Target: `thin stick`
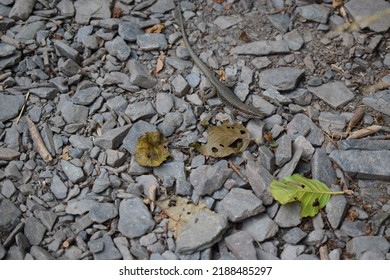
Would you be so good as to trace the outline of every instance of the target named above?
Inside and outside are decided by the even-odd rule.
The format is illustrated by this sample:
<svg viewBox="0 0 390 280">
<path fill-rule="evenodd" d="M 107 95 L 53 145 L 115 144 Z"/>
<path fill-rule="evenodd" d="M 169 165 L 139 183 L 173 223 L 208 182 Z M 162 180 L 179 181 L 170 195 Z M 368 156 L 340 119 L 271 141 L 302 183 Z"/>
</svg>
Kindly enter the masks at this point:
<svg viewBox="0 0 390 280">
<path fill-rule="evenodd" d="M 328 253 L 328 249 L 326 245 L 322 246 L 319 249 L 320 259 L 323 260 L 330 260 L 329 254 Z"/>
<path fill-rule="evenodd" d="M 245 182 L 249 181 L 248 180 L 247 178 L 242 175 L 242 174 L 238 169 L 233 163 L 233 162 L 229 160 L 228 163 L 230 168 Z"/>
<path fill-rule="evenodd" d="M 38 129 L 28 116 L 26 116 L 27 123 L 31 137 L 33 140 L 34 145 L 40 155 L 43 159 L 47 163 L 52 161 L 52 157 L 48 151 L 43 141 L 40 133 Z"/>
<path fill-rule="evenodd" d="M 372 126 L 365 128 L 352 132 L 348 138 L 346 139 L 357 139 L 362 138 L 369 135 L 373 134 L 381 130 L 382 128 L 382 126 L 376 125 L 372 125 Z"/>
<path fill-rule="evenodd" d="M 19 113 L 18 117 L 16 121 L 16 123 L 19 123 L 21 117 L 23 113 L 29 97 L 30 93 L 31 92 L 27 92 L 24 103 Z"/>
</svg>

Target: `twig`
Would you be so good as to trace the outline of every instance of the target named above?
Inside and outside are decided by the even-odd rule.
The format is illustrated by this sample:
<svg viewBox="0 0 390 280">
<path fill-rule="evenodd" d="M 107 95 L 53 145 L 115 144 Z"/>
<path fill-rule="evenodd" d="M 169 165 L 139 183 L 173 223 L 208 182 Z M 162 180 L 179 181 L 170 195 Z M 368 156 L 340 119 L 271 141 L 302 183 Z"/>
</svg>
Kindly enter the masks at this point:
<svg viewBox="0 0 390 280">
<path fill-rule="evenodd" d="M 50 162 L 52 161 L 52 157 L 48 151 L 43 141 L 39 131 L 38 129 L 28 116 L 26 116 L 27 123 L 31 137 L 33 140 L 34 145 L 38 152 L 45 162 Z"/>
<path fill-rule="evenodd" d="M 358 130 L 350 134 L 350 136 L 346 139 L 358 139 L 369 135 L 377 132 L 381 130 L 382 128 L 382 126 L 376 125 L 372 125 L 372 126 Z"/>
<path fill-rule="evenodd" d="M 23 113 L 29 97 L 30 93 L 31 92 L 27 92 L 25 99 L 25 100 L 21 109 L 19 113 L 18 117 L 16 121 L 16 123 L 19 123 L 21 117 Z"/>
<path fill-rule="evenodd" d="M 320 259 L 323 260 L 330 260 L 329 254 L 328 253 L 328 249 L 326 245 L 322 246 L 319 249 Z"/>
<path fill-rule="evenodd" d="M 248 182 L 248 179 L 245 177 L 244 176 L 233 163 L 233 162 L 229 160 L 228 163 L 230 168 L 245 182 Z"/>
</svg>

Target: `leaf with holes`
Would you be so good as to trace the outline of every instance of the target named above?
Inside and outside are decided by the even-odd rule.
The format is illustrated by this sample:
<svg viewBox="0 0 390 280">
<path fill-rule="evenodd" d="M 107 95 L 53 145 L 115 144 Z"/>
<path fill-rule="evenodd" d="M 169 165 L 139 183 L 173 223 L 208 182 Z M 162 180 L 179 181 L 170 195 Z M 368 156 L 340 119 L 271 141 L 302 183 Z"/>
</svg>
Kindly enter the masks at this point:
<svg viewBox="0 0 390 280">
<path fill-rule="evenodd" d="M 197 144 L 193 145 L 199 152 L 206 156 L 216 157 L 217 158 L 226 157 L 232 154 L 243 152 L 248 146 L 251 140 L 248 130 L 241 124 L 235 124 L 231 125 L 225 125 L 209 127 L 208 130 L 208 139 L 207 143 L 203 145 Z"/>
<path fill-rule="evenodd" d="M 161 165 L 170 155 L 170 154 L 166 146 L 166 141 L 163 134 L 160 132 L 147 132 L 139 137 L 136 144 L 135 149 L 134 156 L 137 163 L 142 166 L 155 167 Z"/>
<path fill-rule="evenodd" d="M 273 180 L 270 186 L 270 191 L 275 200 L 282 204 L 296 201 L 300 201 L 301 205 L 301 211 L 300 213 L 301 217 L 313 217 L 318 213 L 320 209 L 324 207 L 332 195 L 337 194 L 344 194 L 344 192 L 333 192 L 323 183 L 317 180 L 305 178 L 299 174 L 293 174 L 293 175 L 285 177 L 281 181 Z"/>
</svg>

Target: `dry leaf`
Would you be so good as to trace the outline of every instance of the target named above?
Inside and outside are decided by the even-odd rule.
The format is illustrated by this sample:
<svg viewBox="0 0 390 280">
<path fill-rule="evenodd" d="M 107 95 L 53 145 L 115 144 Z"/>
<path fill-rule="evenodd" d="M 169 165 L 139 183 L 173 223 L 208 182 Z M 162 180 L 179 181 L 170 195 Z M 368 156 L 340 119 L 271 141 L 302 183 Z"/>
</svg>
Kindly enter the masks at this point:
<svg viewBox="0 0 390 280">
<path fill-rule="evenodd" d="M 115 6 L 112 11 L 112 17 L 114 18 L 118 18 L 120 17 L 122 13 L 122 9 L 120 7 L 116 6 Z"/>
<path fill-rule="evenodd" d="M 64 160 L 68 161 L 72 159 L 69 155 L 69 147 L 67 146 L 65 147 L 64 147 L 62 151 L 62 155 L 60 155 L 60 158 Z"/>
<path fill-rule="evenodd" d="M 160 132 L 147 132 L 138 138 L 135 148 L 134 156 L 137 163 L 141 165 L 141 166 L 154 167 L 161 165 L 170 155 L 170 154 L 166 146 L 166 141 L 163 134 Z"/>
<path fill-rule="evenodd" d="M 183 197 L 177 196 L 178 197 L 160 200 L 155 204 L 161 208 L 162 212 L 166 214 L 169 218 L 168 228 L 173 232 L 175 239 L 180 233 L 181 229 L 193 216 L 201 211 L 210 211 L 205 204 L 201 201 L 196 205 L 191 201 Z"/>
<path fill-rule="evenodd" d="M 222 157 L 226 157 L 232 154 L 243 152 L 248 146 L 251 140 L 248 130 L 241 124 L 235 124 L 233 125 L 225 125 L 210 127 L 208 129 L 208 142 L 203 145 L 197 143 L 193 145 L 198 151 L 204 155 L 218 158 Z"/>
<path fill-rule="evenodd" d="M 339 7 L 343 6 L 344 2 L 344 0 L 333 0 L 332 3 L 333 10 L 334 8 L 335 10 L 341 8 Z"/>
<path fill-rule="evenodd" d="M 160 51 L 160 54 L 158 60 L 157 58 L 156 68 L 152 71 L 152 75 L 155 77 L 157 77 L 158 73 L 162 70 L 164 66 L 165 56 L 164 52 Z"/>
<path fill-rule="evenodd" d="M 157 24 L 145 30 L 146 33 L 160 33 L 164 30 L 165 26 L 163 24 L 159 23 L 160 24 Z"/>
<path fill-rule="evenodd" d="M 222 68 L 219 72 L 219 77 L 221 81 L 225 81 L 226 77 L 225 78 L 225 73 L 223 69 Z"/>
<path fill-rule="evenodd" d="M 247 43 L 251 42 L 251 38 L 246 34 L 248 33 L 242 32 L 239 37 L 240 40 L 246 43 Z"/>
<path fill-rule="evenodd" d="M 364 107 L 359 107 L 355 110 L 354 114 L 351 119 L 348 125 L 346 132 L 348 135 L 351 131 L 353 127 L 354 128 L 360 121 L 363 118 L 365 111 Z"/>
</svg>

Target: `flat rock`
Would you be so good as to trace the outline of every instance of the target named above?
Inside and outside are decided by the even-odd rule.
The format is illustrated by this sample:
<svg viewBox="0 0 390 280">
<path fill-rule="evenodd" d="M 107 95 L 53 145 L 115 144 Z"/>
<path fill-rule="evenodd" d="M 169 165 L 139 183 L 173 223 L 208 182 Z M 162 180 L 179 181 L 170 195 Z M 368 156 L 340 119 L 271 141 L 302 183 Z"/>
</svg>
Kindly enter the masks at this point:
<svg viewBox="0 0 390 280">
<path fill-rule="evenodd" d="M 67 186 L 63 183 L 61 179 L 56 175 L 54 175 L 51 183 L 50 188 L 51 191 L 57 199 L 63 199 L 67 196 L 68 190 Z"/>
<path fill-rule="evenodd" d="M 10 161 L 11 160 L 18 158 L 20 154 L 19 152 L 13 149 L 6 148 L 0 147 L 0 160 Z"/>
<path fill-rule="evenodd" d="M 2 213 L 0 216 L 0 230 L 6 231 L 11 230 L 16 226 L 19 221 L 19 217 L 21 216 L 21 212 L 11 201 L 7 199 L 3 199 L 0 203 L 0 213 Z"/>
<path fill-rule="evenodd" d="M 86 88 L 77 90 L 75 94 L 72 98 L 72 102 L 75 104 L 80 105 L 89 105 L 93 103 L 96 99 L 96 98 L 100 96 L 101 90 L 100 88 L 96 86 Z"/>
<path fill-rule="evenodd" d="M 26 220 L 24 228 L 24 233 L 28 240 L 31 245 L 39 245 L 41 242 L 43 238 L 46 231 L 46 227 L 40 223 L 40 221 L 34 217 L 31 217 Z"/>
<path fill-rule="evenodd" d="M 115 56 L 121 61 L 126 61 L 130 55 L 131 51 L 130 47 L 127 44 L 123 38 L 119 36 L 116 36 L 114 40 L 108 41 L 105 43 L 105 47 L 109 53 L 113 56 Z"/>
<path fill-rule="evenodd" d="M 339 140 L 338 142 L 338 146 L 339 150 L 349 150 L 353 149 L 360 150 L 390 150 L 390 140 L 361 139 L 350 139 L 348 140 Z"/>
<path fill-rule="evenodd" d="M 125 41 L 134 42 L 136 41 L 138 35 L 140 35 L 144 34 L 144 32 L 136 23 L 122 22 L 120 22 L 118 28 L 118 33 Z"/>
<path fill-rule="evenodd" d="M 385 255 L 387 253 L 390 247 L 390 244 L 384 237 L 380 236 L 359 236 L 361 237 L 356 237 L 347 242 L 346 247 L 347 252 L 351 254 L 354 254 L 357 259 L 360 258 L 363 253 L 367 251 L 376 251 L 381 252 Z"/>
<path fill-rule="evenodd" d="M 122 258 L 122 256 L 118 249 L 115 246 L 114 242 L 113 242 L 111 237 L 107 235 L 106 235 L 99 239 L 95 239 L 98 241 L 101 241 L 103 245 L 103 249 L 100 251 L 93 253 L 94 259 L 97 260 L 118 260 Z"/>
<path fill-rule="evenodd" d="M 57 96 L 58 92 L 58 89 L 54 87 L 40 87 L 36 88 L 33 88 L 29 90 L 29 92 L 39 97 L 40 98 L 52 100 L 53 99 Z"/>
<path fill-rule="evenodd" d="M 252 189 L 258 198 L 259 197 L 264 205 L 268 205 L 272 204 L 273 200 L 272 195 L 269 190 L 269 186 L 274 178 L 268 170 L 259 163 L 261 162 L 254 162 L 252 161 L 247 163 L 246 169 L 247 177 Z"/>
<path fill-rule="evenodd" d="M 136 60 L 130 59 L 126 65 L 131 75 L 130 78 L 130 82 L 134 85 L 138 86 L 142 88 L 151 88 L 155 86 L 157 84 L 157 80 L 152 76 L 151 75 L 146 67 Z"/>
<path fill-rule="evenodd" d="M 53 260 L 55 259 L 50 253 L 40 246 L 33 245 L 32 247 L 31 245 L 30 253 L 35 260 Z"/>
<path fill-rule="evenodd" d="M 69 138 L 69 142 L 71 143 L 73 147 L 83 150 L 87 150 L 92 149 L 93 145 L 92 141 L 88 138 L 80 135 L 71 135 Z"/>
<path fill-rule="evenodd" d="M 261 214 L 256 216 L 245 220 L 242 225 L 242 230 L 247 232 L 250 233 L 254 240 L 259 241 L 257 242 L 262 242 L 276 235 L 279 229 L 278 225 L 271 219 L 270 219 L 268 215 L 264 213 Z"/>
<path fill-rule="evenodd" d="M 16 49 L 16 47 L 8 44 L 2 43 L 0 43 L 0 57 L 7 57 L 8 55 L 12 55 L 13 53 Z"/>
<path fill-rule="evenodd" d="M 326 7 L 324 5 L 316 4 L 309 4 L 311 5 L 307 5 L 301 6 L 297 8 L 297 12 L 303 17 L 308 20 L 309 20 L 321 23 L 326 24 L 329 16 L 330 14 L 330 10 Z"/>
<path fill-rule="evenodd" d="M 20 62 L 21 58 L 21 52 L 19 51 L 14 51 L 13 54 L 5 57 L 0 57 L 0 70 L 3 70 L 9 67 L 11 67 L 15 65 Z"/>
<path fill-rule="evenodd" d="M 229 250 L 232 251 L 233 255 L 239 260 L 255 260 L 257 259 L 256 255 L 256 251 L 253 243 L 253 239 L 251 235 L 245 231 L 239 231 L 235 233 L 226 237 L 224 241 Z"/>
<path fill-rule="evenodd" d="M 65 212 L 72 215 L 80 215 L 85 213 L 89 211 L 92 206 L 98 203 L 97 201 L 89 199 L 83 199 L 81 200 L 73 200 L 69 201 L 65 209 Z"/>
<path fill-rule="evenodd" d="M 388 150 L 373 151 L 361 150 L 349 150 L 343 151 L 335 150 L 329 155 L 330 159 L 340 166 L 340 168 L 350 176 L 360 178 L 367 179 L 371 179 L 390 180 L 390 171 L 388 167 L 390 164 L 390 151 Z"/>
<path fill-rule="evenodd" d="M 311 160 L 311 164 L 312 178 L 316 180 L 320 181 L 327 185 L 328 187 L 335 183 L 336 179 L 336 174 L 333 167 L 331 162 L 324 148 L 317 148 Z"/>
<path fill-rule="evenodd" d="M 74 7 L 76 12 L 75 19 L 76 22 L 82 24 L 88 24 L 92 18 L 97 19 L 107 19 L 111 18 L 111 8 L 112 0 L 98 0 L 91 2 L 87 0 L 78 0 L 74 2 Z"/>
<path fill-rule="evenodd" d="M 84 172 L 83 171 L 80 167 L 76 166 L 69 162 L 65 160 L 61 160 L 61 165 L 64 172 L 67 175 L 68 179 L 74 183 L 78 183 L 79 182 L 83 179 L 85 178 Z"/>
<path fill-rule="evenodd" d="M 291 67 L 278 67 L 280 68 L 268 69 L 261 72 L 259 76 L 259 86 L 264 89 L 268 89 L 272 88 L 281 91 L 285 91 L 295 89 L 296 85 L 303 75 L 305 70 L 295 68 Z"/>
<path fill-rule="evenodd" d="M 329 222 L 333 229 L 337 229 L 339 227 L 343 220 L 345 216 L 347 209 L 348 204 L 346 198 L 342 195 L 333 195 L 330 199 L 326 205 L 326 208 L 327 218 Z M 340 191 L 340 187 L 338 186 L 333 185 L 330 189 L 333 191 Z"/>
<path fill-rule="evenodd" d="M 263 40 L 265 41 L 257 41 L 245 44 L 232 48 L 231 51 L 232 54 L 247 55 L 264 56 L 272 54 L 281 54 L 290 52 L 289 48 L 286 42 L 282 40 L 276 41 L 267 41 Z"/>
<path fill-rule="evenodd" d="M 89 108 L 85 106 L 80 105 L 76 105 L 71 102 L 67 101 L 64 102 L 66 103 L 62 106 L 61 110 L 61 114 L 66 123 L 70 124 L 81 123 L 85 124 L 87 121 L 88 116 L 89 112 Z"/>
<path fill-rule="evenodd" d="M 150 33 L 145 33 L 147 34 L 142 34 L 137 36 L 137 44 L 140 48 L 140 49 L 145 51 L 160 50 L 166 50 L 168 47 L 168 43 L 164 34 Z"/>
<path fill-rule="evenodd" d="M 26 20 L 32 12 L 36 1 L 34 0 L 16 0 L 9 14 L 9 17 L 14 19 L 17 20 Z"/>
<path fill-rule="evenodd" d="M 294 227 L 284 234 L 282 238 L 283 238 L 284 241 L 290 244 L 295 245 L 297 244 L 307 236 L 308 234 L 298 227 Z"/>
<path fill-rule="evenodd" d="M 154 228 L 155 223 L 148 209 L 140 198 L 134 197 L 135 198 L 125 199 L 120 203 L 119 210 L 119 217 L 118 230 L 125 236 L 131 238 L 139 237 L 143 235 Z"/>
<path fill-rule="evenodd" d="M 323 133 L 310 118 L 303 114 L 300 113 L 295 115 L 293 119 L 287 124 L 287 133 L 293 141 L 299 136 L 303 136 L 314 146 L 321 146 L 324 141 L 324 137 Z"/>
<path fill-rule="evenodd" d="M 113 129 L 109 130 L 99 137 L 94 141 L 94 145 L 95 145 L 104 149 L 116 149 L 121 145 L 123 140 L 130 129 L 132 125 L 125 125 L 127 126 L 120 127 Z"/>
<path fill-rule="evenodd" d="M 335 82 L 327 83 L 317 87 L 307 87 L 309 91 L 324 101 L 328 104 L 333 108 L 336 109 L 344 105 L 354 99 L 354 95 L 346 86 L 343 82 L 337 81 Z"/>
<path fill-rule="evenodd" d="M 231 174 L 232 172 L 230 169 L 222 167 L 218 165 L 209 166 L 211 165 L 202 165 L 192 171 L 189 179 L 191 184 L 194 188 L 194 190 L 197 194 L 202 195 L 206 194 L 211 195 L 215 191 L 221 188 L 226 180 Z"/>
<path fill-rule="evenodd" d="M 42 210 L 37 213 L 37 215 L 36 215 L 41 222 L 47 229 L 49 231 L 51 231 L 57 219 L 57 214 L 51 211 L 46 211 Z"/>
<path fill-rule="evenodd" d="M 370 107 L 375 110 L 390 116 L 390 90 L 382 90 L 384 91 L 379 91 L 375 93 L 371 94 L 367 96 L 362 99 L 363 104 L 364 104 Z"/>
<path fill-rule="evenodd" d="M 254 195 L 252 191 L 239 188 L 235 188 L 230 191 L 220 203 L 220 205 L 225 213 L 227 214 L 229 221 L 233 222 L 237 222 L 253 216 L 265 211 L 265 207 L 262 204 L 261 200 Z"/>
<path fill-rule="evenodd" d="M 43 21 L 35 21 L 37 22 L 32 22 L 27 24 L 21 28 L 17 34 L 15 35 L 15 39 L 19 40 L 20 41 L 26 41 L 31 39 L 35 39 L 37 32 L 41 30 L 45 27 L 45 22 Z"/>
<path fill-rule="evenodd" d="M 118 214 L 118 212 L 114 204 L 110 203 L 99 203 L 92 205 L 89 211 L 89 217 L 90 217 L 92 221 L 99 223 L 103 223 L 111 219 L 116 217 Z"/>
<path fill-rule="evenodd" d="M 242 21 L 242 18 L 230 16 L 219 16 L 214 20 L 214 24 L 218 26 L 221 29 L 226 29 L 238 24 L 239 23 Z"/>
<path fill-rule="evenodd" d="M 358 220 L 353 221 L 347 220 L 345 220 L 342 224 L 340 228 L 340 230 L 344 232 L 346 234 L 351 237 L 354 237 L 363 236 L 365 232 L 366 228 L 366 223 L 362 221 Z"/>
<path fill-rule="evenodd" d="M 200 251 L 210 247 L 217 242 L 220 241 L 224 233 L 228 227 L 228 220 L 226 216 L 222 214 L 216 213 L 209 211 L 201 211 L 196 214 L 183 226 L 181 231 L 176 241 L 176 253 L 181 254 L 191 254 L 196 251 Z"/>
<path fill-rule="evenodd" d="M 2 93 L 0 93 L 0 122 L 4 122 L 17 116 L 24 102 L 24 98 L 23 95 L 16 95 L 18 96 L 10 95 L 6 95 Z"/>
<path fill-rule="evenodd" d="M 275 151 L 275 164 L 278 166 L 282 166 L 291 159 L 292 155 L 292 147 L 290 135 L 286 134 L 277 140 L 278 145 Z"/>
<path fill-rule="evenodd" d="M 286 244 L 281 254 L 281 259 L 284 260 L 293 260 L 297 259 L 299 255 L 300 255 L 304 252 L 305 248 L 305 246 L 303 245 L 296 245 Z"/>
<path fill-rule="evenodd" d="M 284 228 L 289 227 L 293 227 L 299 225 L 301 222 L 301 215 L 300 217 L 301 206 L 299 202 L 294 202 L 287 204 L 281 205 L 276 216 L 274 220 L 278 225 L 280 227 Z"/>
<path fill-rule="evenodd" d="M 378 0 L 374 2 L 370 1 L 360 0 L 351 0 L 345 4 L 346 10 L 351 14 L 353 18 L 358 24 L 361 29 L 367 28 L 368 27 L 372 30 L 376 32 L 385 32 L 389 29 L 390 25 L 390 17 L 386 16 L 379 16 L 384 11 L 388 11 L 390 8 L 390 4 L 386 1 L 382 0 Z M 372 21 L 366 19 L 376 15 L 378 15 L 376 19 Z"/>
</svg>

